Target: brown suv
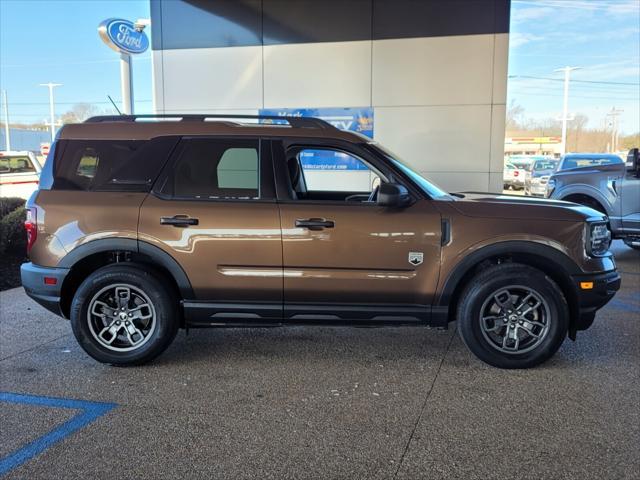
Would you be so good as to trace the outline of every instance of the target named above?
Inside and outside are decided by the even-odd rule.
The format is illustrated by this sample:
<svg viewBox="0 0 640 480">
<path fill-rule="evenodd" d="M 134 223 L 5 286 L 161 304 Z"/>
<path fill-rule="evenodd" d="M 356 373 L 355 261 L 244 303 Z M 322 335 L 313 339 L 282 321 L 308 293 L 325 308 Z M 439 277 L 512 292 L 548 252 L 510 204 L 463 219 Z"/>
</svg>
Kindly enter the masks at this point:
<svg viewBox="0 0 640 480">
<path fill-rule="evenodd" d="M 367 138 L 313 118 L 181 115 L 163 118 L 138 116 L 96 117 L 83 123 L 63 126 L 41 173 L 40 185 L 27 204 L 30 263 L 22 265 L 22 282 L 27 293 L 45 307 L 69 319 L 79 344 L 98 361 L 121 365 L 140 364 L 158 356 L 172 341 L 179 328 L 305 325 L 393 326 L 399 325 L 445 327 L 455 319 L 464 343 L 483 361 L 502 368 L 527 368 L 551 358 L 565 339 L 592 325 L 596 311 L 611 299 L 621 284 L 611 253 L 607 217 L 593 209 L 565 202 L 478 193 L 448 194 L 419 175 L 395 156 Z"/>
</svg>

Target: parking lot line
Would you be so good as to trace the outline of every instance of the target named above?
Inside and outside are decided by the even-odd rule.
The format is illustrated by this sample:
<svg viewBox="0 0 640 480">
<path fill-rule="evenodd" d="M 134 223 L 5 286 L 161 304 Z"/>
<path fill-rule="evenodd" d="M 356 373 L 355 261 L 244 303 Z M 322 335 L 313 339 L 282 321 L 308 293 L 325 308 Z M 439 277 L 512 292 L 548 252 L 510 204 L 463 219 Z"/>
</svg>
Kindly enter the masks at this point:
<svg viewBox="0 0 640 480">
<path fill-rule="evenodd" d="M 0 402 L 4 402 L 55 408 L 66 408 L 80 411 L 77 415 L 48 433 L 27 444 L 0 460 L 0 477 L 6 473 L 36 456 L 66 437 L 79 430 L 114 408 L 117 404 L 78 400 L 74 399 L 58 398 L 20 394 L 5 392 L 0 392 Z"/>
</svg>

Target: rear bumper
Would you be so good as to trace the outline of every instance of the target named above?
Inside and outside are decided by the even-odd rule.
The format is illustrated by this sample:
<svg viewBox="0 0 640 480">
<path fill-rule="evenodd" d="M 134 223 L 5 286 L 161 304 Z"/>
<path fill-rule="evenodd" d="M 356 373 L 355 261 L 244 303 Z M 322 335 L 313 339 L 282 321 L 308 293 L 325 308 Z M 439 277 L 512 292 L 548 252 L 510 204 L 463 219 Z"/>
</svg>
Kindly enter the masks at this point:
<svg viewBox="0 0 640 480">
<path fill-rule="evenodd" d="M 62 268 L 41 267 L 30 263 L 25 263 L 21 265 L 21 281 L 26 294 L 48 310 L 60 316 L 64 316 L 60 307 L 61 289 L 65 278 L 70 269 Z M 50 282 L 45 284 L 45 278 Z M 55 285 L 53 280 L 49 279 L 55 279 Z"/>
<path fill-rule="evenodd" d="M 579 315 L 575 326 L 575 330 L 583 330 L 590 327 L 594 320 L 596 311 L 606 305 L 614 296 L 621 286 L 621 278 L 617 271 L 612 271 L 599 274 L 577 275 L 572 277 L 577 292 L 578 300 L 578 309 Z M 586 288 L 589 283 L 593 283 L 591 288 Z"/>
</svg>

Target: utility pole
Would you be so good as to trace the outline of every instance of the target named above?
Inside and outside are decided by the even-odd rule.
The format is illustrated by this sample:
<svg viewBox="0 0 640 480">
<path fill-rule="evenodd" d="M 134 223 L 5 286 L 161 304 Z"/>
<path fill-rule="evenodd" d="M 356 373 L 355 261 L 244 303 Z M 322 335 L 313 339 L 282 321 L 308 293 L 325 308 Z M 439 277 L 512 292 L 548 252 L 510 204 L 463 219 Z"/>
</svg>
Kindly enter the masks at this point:
<svg viewBox="0 0 640 480">
<path fill-rule="evenodd" d="M 564 155 L 566 152 L 567 128 L 568 114 L 568 98 L 569 92 L 570 72 L 574 70 L 580 69 L 582 67 L 573 67 L 567 66 L 560 69 L 553 70 L 557 72 L 561 71 L 564 72 L 564 86 L 563 103 L 562 126 L 561 149 L 561 155 Z"/>
<path fill-rule="evenodd" d="M 54 105 L 53 88 L 60 86 L 63 84 L 52 83 L 50 82 L 45 84 L 40 84 L 40 86 L 44 86 L 49 88 L 50 117 L 51 141 L 54 142 L 55 138 L 55 126 Z"/>
<path fill-rule="evenodd" d="M 611 117 L 610 125 L 612 129 L 611 132 L 611 141 L 610 152 L 614 154 L 617 150 L 619 141 L 619 123 L 618 118 L 624 110 L 612 107 L 611 112 L 607 114 L 607 117 Z"/>
<path fill-rule="evenodd" d="M 7 98 L 7 91 L 4 89 L 3 94 L 4 111 L 5 129 L 5 136 L 6 140 L 5 145 L 5 150 L 10 152 L 11 148 L 10 137 L 9 118 Z"/>
</svg>

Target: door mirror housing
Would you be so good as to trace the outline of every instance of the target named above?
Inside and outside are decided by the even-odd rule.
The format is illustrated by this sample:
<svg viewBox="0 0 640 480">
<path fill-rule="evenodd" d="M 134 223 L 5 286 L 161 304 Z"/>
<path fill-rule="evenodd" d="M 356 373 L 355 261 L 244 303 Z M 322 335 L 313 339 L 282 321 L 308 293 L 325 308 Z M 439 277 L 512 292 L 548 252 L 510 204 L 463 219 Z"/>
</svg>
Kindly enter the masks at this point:
<svg viewBox="0 0 640 480">
<path fill-rule="evenodd" d="M 626 161 L 626 172 L 634 172 L 637 177 L 640 173 L 640 152 L 638 148 L 633 148 L 629 150 Z"/>
<path fill-rule="evenodd" d="M 411 202 L 411 197 L 407 189 L 402 185 L 394 183 L 381 183 L 377 196 L 377 203 L 379 206 L 390 207 L 403 207 L 409 205 Z"/>
</svg>

